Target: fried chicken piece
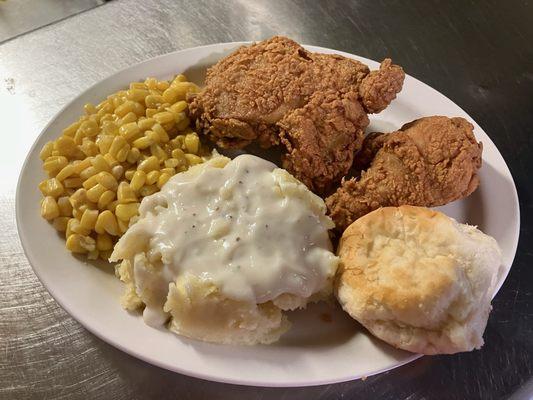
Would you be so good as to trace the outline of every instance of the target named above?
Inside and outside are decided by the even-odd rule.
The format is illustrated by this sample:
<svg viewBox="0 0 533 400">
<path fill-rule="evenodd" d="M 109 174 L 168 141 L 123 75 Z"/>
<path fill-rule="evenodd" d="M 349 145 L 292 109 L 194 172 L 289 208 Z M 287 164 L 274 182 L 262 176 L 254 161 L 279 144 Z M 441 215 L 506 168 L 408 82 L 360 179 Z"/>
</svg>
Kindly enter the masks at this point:
<svg viewBox="0 0 533 400">
<path fill-rule="evenodd" d="M 355 151 L 360 148 L 365 128 L 369 123 L 367 115 L 357 100 L 357 93 L 349 92 L 343 95 L 339 92 L 329 90 L 324 92 L 315 92 L 308 103 L 303 107 L 286 114 L 278 123 L 282 143 L 286 146 L 287 152 L 282 158 L 283 167 L 294 174 L 308 187 L 314 187 L 316 191 L 323 192 L 329 190 L 332 182 L 338 180 L 339 171 L 348 171 L 352 164 Z M 310 177 L 308 171 L 313 171 L 313 178 Z"/>
<path fill-rule="evenodd" d="M 371 136 L 365 141 L 363 153 L 367 156 L 375 154 L 369 168 L 363 172 L 360 178 L 343 181 L 341 187 L 332 195 L 326 199 L 326 204 L 338 230 L 342 231 L 358 218 L 380 207 L 407 205 L 431 207 L 443 205 L 470 195 L 477 187 L 479 183 L 477 173 L 481 165 L 482 144 L 477 142 L 473 132 L 473 126 L 463 118 L 450 118 L 439 116 L 418 119 L 405 125 L 398 131 L 388 134 L 379 134 Z"/>
<path fill-rule="evenodd" d="M 388 60 L 384 61 L 379 71 L 370 72 L 367 66 L 357 61 L 340 56 L 308 52 L 297 43 L 287 38 L 276 36 L 271 39 L 241 48 L 220 61 L 208 70 L 205 89 L 193 99 L 189 107 L 190 115 L 196 119 L 197 131 L 208 135 L 222 148 L 241 148 L 257 140 L 264 148 L 281 143 L 286 146 L 289 153 L 283 160 L 287 169 L 316 192 L 323 193 L 349 171 L 353 160 L 353 152 L 358 150 L 361 142 L 361 133 L 369 122 L 365 113 L 376 112 L 386 107 L 401 89 L 404 77 L 403 70 Z"/>
</svg>

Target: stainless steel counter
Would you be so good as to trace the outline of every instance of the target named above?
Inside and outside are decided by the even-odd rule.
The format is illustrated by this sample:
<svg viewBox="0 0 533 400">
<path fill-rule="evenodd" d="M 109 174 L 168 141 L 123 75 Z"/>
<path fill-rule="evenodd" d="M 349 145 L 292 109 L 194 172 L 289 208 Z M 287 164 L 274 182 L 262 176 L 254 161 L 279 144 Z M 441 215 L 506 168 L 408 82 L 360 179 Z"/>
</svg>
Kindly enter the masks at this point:
<svg viewBox="0 0 533 400">
<path fill-rule="evenodd" d="M 114 1 L 30 33 L 0 45 L 0 289 L 0 399 L 280 399 L 357 399 L 460 399 L 533 398 L 533 361 L 532 250 L 533 185 L 528 170 L 533 169 L 532 154 L 533 99 L 532 6 L 526 2 L 446 2 L 430 1 L 400 2 L 369 1 L 303 2 L 230 0 L 226 1 Z M 207 382 L 175 374 L 144 363 L 113 348 L 86 331 L 55 303 L 32 272 L 22 251 L 15 227 L 14 194 L 17 176 L 27 151 L 48 120 L 79 92 L 116 71 L 143 60 L 178 49 L 218 42 L 261 39 L 281 33 L 303 43 L 335 48 L 378 60 L 389 55 L 411 74 L 438 89 L 466 109 L 489 134 L 506 159 L 515 178 L 521 200 L 522 220 L 521 242 L 511 274 L 493 304 L 494 308 L 485 336 L 487 345 L 480 351 L 452 356 L 426 357 L 394 371 L 360 381 L 310 388 L 280 389 L 251 388 Z"/>
</svg>

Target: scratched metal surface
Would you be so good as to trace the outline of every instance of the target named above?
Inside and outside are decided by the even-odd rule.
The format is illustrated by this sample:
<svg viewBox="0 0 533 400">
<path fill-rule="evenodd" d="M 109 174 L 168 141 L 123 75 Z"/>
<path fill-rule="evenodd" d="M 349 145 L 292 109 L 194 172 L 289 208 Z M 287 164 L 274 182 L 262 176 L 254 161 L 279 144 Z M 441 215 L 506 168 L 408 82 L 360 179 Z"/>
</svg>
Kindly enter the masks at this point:
<svg viewBox="0 0 533 400">
<path fill-rule="evenodd" d="M 125 0 L 112 2 L 0 45 L 0 121 L 2 144 L 0 148 L 0 323 L 0 399 L 280 399 L 358 399 L 496 399 L 501 398 L 528 399 L 533 397 L 533 267 L 533 231 L 533 185 L 531 179 L 533 140 L 533 9 L 530 2 L 487 2 L 436 1 L 394 2 L 374 1 L 304 2 L 230 0 L 226 2 L 142 1 Z M 43 126 L 63 105 L 88 86 L 124 67 L 177 49 L 218 42 L 261 39 L 280 33 L 304 43 L 336 48 L 378 60 L 389 55 L 410 73 L 453 99 L 482 125 L 505 157 L 516 181 L 521 202 L 522 230 L 518 253 L 509 278 L 496 298 L 485 336 L 487 345 L 480 351 L 452 356 L 426 357 L 389 373 L 358 381 L 312 388 L 278 389 L 251 388 L 200 381 L 156 368 L 120 352 L 87 332 L 54 302 L 33 273 L 21 249 L 14 221 L 14 190 L 18 173 L 27 150 Z"/>
</svg>

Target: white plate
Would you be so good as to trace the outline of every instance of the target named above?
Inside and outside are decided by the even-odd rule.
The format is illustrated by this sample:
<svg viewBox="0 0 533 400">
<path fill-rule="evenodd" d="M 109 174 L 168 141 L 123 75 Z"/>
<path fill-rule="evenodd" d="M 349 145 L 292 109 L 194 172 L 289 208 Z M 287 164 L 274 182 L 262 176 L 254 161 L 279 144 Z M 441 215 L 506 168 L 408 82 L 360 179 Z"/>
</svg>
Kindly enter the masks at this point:
<svg viewBox="0 0 533 400">
<path fill-rule="evenodd" d="M 123 287 L 112 274 L 112 268 L 98 268 L 72 256 L 64 249 L 64 241 L 39 214 L 39 183 L 44 177 L 38 155 L 42 146 L 48 141 L 56 138 L 63 129 L 78 118 L 85 102 L 97 103 L 111 93 L 126 87 L 128 83 L 150 76 L 165 78 L 184 71 L 190 79 L 202 82 L 204 69 L 243 43 L 229 43 L 193 48 L 161 56 L 124 70 L 96 84 L 63 108 L 43 131 L 33 146 L 25 162 L 19 181 L 16 201 L 18 230 L 26 254 L 38 277 L 60 305 L 86 328 L 107 342 L 134 356 L 161 367 L 191 376 L 222 382 L 262 386 L 295 386 L 316 385 L 350 380 L 384 371 L 414 360 L 419 356 L 394 349 L 371 337 L 352 320 L 337 309 L 323 305 L 292 314 L 293 328 L 280 342 L 269 346 L 239 347 L 208 344 L 180 337 L 163 330 L 156 330 L 145 325 L 140 317 L 122 310 L 118 302 Z M 462 222 L 478 225 L 485 232 L 495 237 L 503 250 L 505 271 L 498 286 L 502 284 L 511 266 L 517 246 L 519 231 L 519 206 L 513 179 L 500 153 L 484 131 L 460 108 L 444 96 L 418 80 L 407 75 L 402 93 L 383 113 L 371 116 L 371 129 L 391 131 L 416 118 L 429 115 L 463 116 L 475 125 L 475 135 L 484 145 L 480 188 L 467 199 L 442 207 L 443 211 Z M 374 69 L 379 67 L 377 62 L 334 50 L 310 46 L 305 47 L 312 51 L 339 54 L 362 61 Z"/>
</svg>

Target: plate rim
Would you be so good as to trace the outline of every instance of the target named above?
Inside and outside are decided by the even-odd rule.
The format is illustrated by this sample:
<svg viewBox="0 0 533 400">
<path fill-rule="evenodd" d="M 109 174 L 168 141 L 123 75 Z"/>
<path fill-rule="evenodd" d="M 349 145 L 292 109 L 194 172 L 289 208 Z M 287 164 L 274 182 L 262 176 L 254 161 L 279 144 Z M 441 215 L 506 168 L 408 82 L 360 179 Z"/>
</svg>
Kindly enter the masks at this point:
<svg viewBox="0 0 533 400">
<path fill-rule="evenodd" d="M 127 347 L 91 326 L 91 323 L 78 313 L 72 311 L 69 305 L 59 299 L 54 290 L 50 289 L 46 278 L 34 266 L 37 262 L 37 256 L 28 247 L 27 238 L 21 227 L 21 207 L 20 200 L 23 175 L 31 156 L 35 153 L 37 144 L 41 138 L 58 117 L 77 99 L 83 96 L 104 81 L 120 75 L 131 69 L 136 68 L 146 63 L 151 63 L 177 53 L 211 48 L 219 50 L 228 47 L 236 49 L 240 46 L 249 45 L 257 41 L 237 41 L 233 42 L 223 42 L 185 48 L 156 56 L 136 63 L 121 69 L 97 81 L 75 96 L 69 99 L 60 110 L 56 112 L 36 137 L 26 155 L 18 176 L 15 194 L 15 215 L 17 230 L 23 250 L 33 271 L 52 298 L 74 319 L 90 332 L 100 339 L 127 354 L 155 366 L 191 377 L 215 382 L 239 385 L 265 387 L 297 387 L 316 386 L 343 382 L 360 379 L 364 376 L 355 376 L 347 374 L 337 379 L 316 380 L 294 383 L 296 384 L 256 381 L 249 379 L 243 380 L 213 376 L 212 374 L 189 370 L 173 364 L 168 364 L 144 355 L 142 351 Z M 517 211 L 515 224 L 516 228 L 513 233 L 513 243 L 511 265 L 500 279 L 493 296 L 497 294 L 506 280 L 514 263 L 518 246 L 520 233 L 520 205 L 515 180 L 503 156 L 488 134 L 463 108 L 439 91 L 410 74 L 405 74 L 411 79 L 437 93 L 456 106 L 476 124 L 477 124 L 497 151 L 502 160 L 506 171 L 511 180 L 513 188 L 512 195 Z M 320 46 L 301 44 L 304 48 L 313 51 L 340 55 L 351 59 L 355 57 L 366 62 L 380 63 L 374 60 L 347 52 Z M 373 371 L 363 377 L 375 375 L 403 366 L 423 356 L 422 354 L 413 354 L 392 366 Z"/>
</svg>

